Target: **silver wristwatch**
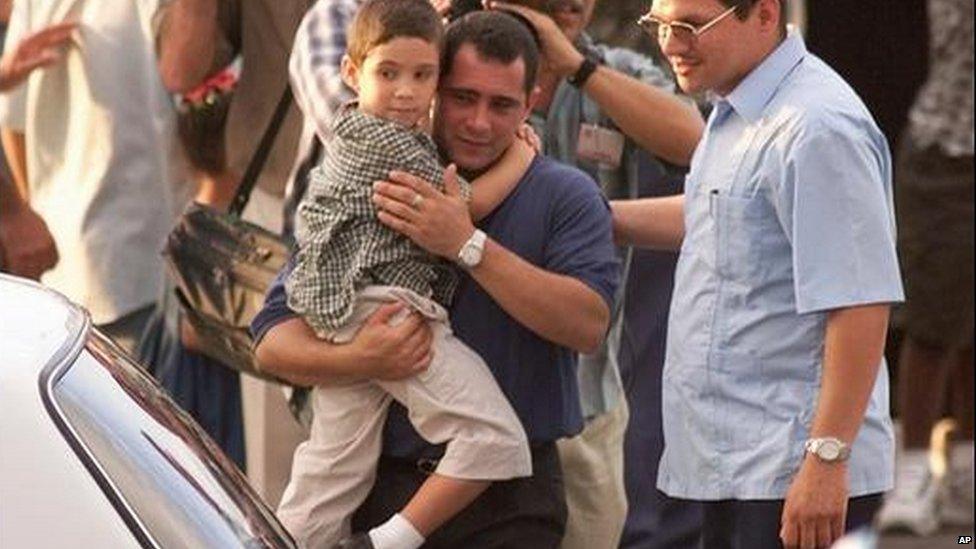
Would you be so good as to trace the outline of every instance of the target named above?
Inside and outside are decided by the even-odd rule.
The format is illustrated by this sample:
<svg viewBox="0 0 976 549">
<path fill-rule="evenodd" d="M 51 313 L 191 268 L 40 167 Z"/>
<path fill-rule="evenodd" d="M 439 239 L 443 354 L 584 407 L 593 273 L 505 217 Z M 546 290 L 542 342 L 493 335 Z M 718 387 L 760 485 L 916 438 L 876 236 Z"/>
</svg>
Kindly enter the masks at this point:
<svg viewBox="0 0 976 549">
<path fill-rule="evenodd" d="M 849 458 L 851 451 L 850 446 L 842 441 L 834 437 L 822 437 L 820 438 L 812 438 L 806 441 L 805 446 L 805 451 L 815 456 L 821 461 L 827 463 L 837 463 L 845 461 Z"/>
<path fill-rule="evenodd" d="M 460 265 L 467 269 L 471 269 L 479 265 L 482 260 L 484 247 L 487 236 L 483 231 L 476 229 L 472 235 L 459 251 L 457 260 Z"/>
</svg>

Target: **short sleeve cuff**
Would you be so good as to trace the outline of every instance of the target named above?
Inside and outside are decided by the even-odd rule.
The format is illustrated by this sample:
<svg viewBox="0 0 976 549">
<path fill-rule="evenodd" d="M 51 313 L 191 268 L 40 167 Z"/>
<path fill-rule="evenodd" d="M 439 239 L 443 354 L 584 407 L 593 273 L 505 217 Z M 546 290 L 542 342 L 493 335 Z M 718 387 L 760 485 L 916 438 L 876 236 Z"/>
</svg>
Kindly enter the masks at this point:
<svg viewBox="0 0 976 549">
<path fill-rule="evenodd" d="M 900 287 L 889 289 L 885 291 L 865 292 L 858 294 L 816 297 L 800 297 L 797 301 L 797 313 L 802 315 L 854 307 L 882 304 L 895 304 L 905 301 L 903 292 Z"/>
</svg>

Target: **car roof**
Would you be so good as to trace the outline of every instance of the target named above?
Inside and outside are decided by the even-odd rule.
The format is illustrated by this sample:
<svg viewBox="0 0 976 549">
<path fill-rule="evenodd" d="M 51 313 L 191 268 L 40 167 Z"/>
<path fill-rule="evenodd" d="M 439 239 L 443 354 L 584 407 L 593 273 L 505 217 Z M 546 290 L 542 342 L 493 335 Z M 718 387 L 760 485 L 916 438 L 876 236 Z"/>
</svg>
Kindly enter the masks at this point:
<svg viewBox="0 0 976 549">
<path fill-rule="evenodd" d="M 75 347 L 74 343 L 85 336 L 90 324 L 87 313 L 60 294 L 33 281 L 0 274 L 0 354 L 3 358 L 6 374 L 36 378 L 40 371 L 53 360 L 69 358 L 57 356 Z"/>
</svg>

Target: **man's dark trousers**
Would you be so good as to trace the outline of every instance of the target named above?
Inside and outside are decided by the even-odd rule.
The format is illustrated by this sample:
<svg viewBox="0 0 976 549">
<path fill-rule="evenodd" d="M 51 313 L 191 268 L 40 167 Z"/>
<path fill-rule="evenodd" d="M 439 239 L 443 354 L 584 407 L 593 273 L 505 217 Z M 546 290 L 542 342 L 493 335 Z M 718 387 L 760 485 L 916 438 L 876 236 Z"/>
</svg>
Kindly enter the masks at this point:
<svg viewBox="0 0 976 549">
<path fill-rule="evenodd" d="M 704 519 L 702 533 L 701 547 L 709 549 L 782 549 L 782 544 L 779 537 L 781 526 L 781 517 L 784 504 L 783 500 L 752 501 L 728 501 L 704 502 Z M 845 529 L 849 532 L 870 525 L 882 501 L 882 496 L 878 494 L 849 499 Z"/>
<path fill-rule="evenodd" d="M 619 358 L 622 379 L 630 410 L 630 418 L 624 444 L 625 478 L 629 510 L 620 546 L 625 549 L 689 549 L 698 547 L 702 518 L 701 504 L 670 498 L 656 489 L 658 464 L 664 447 L 661 404 L 662 398 L 662 379 L 669 308 L 677 259 L 677 253 L 635 250 L 627 280 L 624 315 L 625 319 Z M 664 169 L 663 165 L 643 155 L 640 170 L 639 197 L 669 196 L 682 192 L 683 173 L 674 168 Z"/>
<path fill-rule="evenodd" d="M 429 537 L 424 545 L 424 549 L 537 549 L 558 548 L 563 537 L 567 514 L 561 467 L 554 442 L 533 447 L 533 477 L 493 483 L 477 500 Z M 353 518 L 353 532 L 363 532 L 384 522 L 404 507 L 427 477 L 425 463 L 421 462 L 381 457 L 373 490 Z"/>
</svg>

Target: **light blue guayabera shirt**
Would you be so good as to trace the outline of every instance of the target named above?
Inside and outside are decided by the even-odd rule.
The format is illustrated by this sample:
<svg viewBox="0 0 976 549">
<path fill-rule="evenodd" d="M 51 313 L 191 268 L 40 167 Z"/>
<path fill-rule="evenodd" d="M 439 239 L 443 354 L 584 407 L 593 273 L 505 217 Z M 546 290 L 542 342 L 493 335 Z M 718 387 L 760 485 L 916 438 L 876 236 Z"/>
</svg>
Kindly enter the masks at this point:
<svg viewBox="0 0 976 549">
<path fill-rule="evenodd" d="M 826 318 L 829 310 L 865 304 L 902 301 L 903 295 L 896 256 L 889 150 L 870 114 L 849 86 L 821 60 L 807 52 L 800 35 L 793 33 L 728 96 L 717 101 L 694 157 L 686 184 L 685 214 L 686 234 L 680 256 L 671 311 L 663 388 L 665 446 L 657 486 L 670 496 L 698 500 L 783 498 L 801 462 L 817 402 L 823 358 Z M 851 497 L 891 489 L 894 451 L 886 367 L 883 363 L 848 464 Z"/>
<path fill-rule="evenodd" d="M 563 81 L 555 92 L 546 116 L 534 111 L 529 121 L 542 141 L 544 155 L 585 171 L 598 182 L 608 199 L 637 198 L 639 155 L 644 154 L 630 138 L 626 139 L 620 165 L 613 167 L 600 165 L 578 157 L 577 148 L 581 124 L 590 124 L 617 131 L 616 126 L 602 111 L 599 105 L 577 88 Z M 619 352 L 623 315 L 621 314 L 631 250 L 622 250 L 621 283 L 616 294 L 612 323 L 607 339 L 601 349 L 592 355 L 581 355 L 578 372 L 583 417 L 591 418 L 614 409 L 621 399 L 623 392 L 617 357 Z M 583 53 L 600 59 L 603 64 L 617 71 L 669 92 L 674 90 L 674 83 L 651 59 L 630 50 L 594 44 L 590 37 L 583 34 L 576 46 Z M 656 162 L 653 167 L 663 172 L 665 168 Z"/>
</svg>

